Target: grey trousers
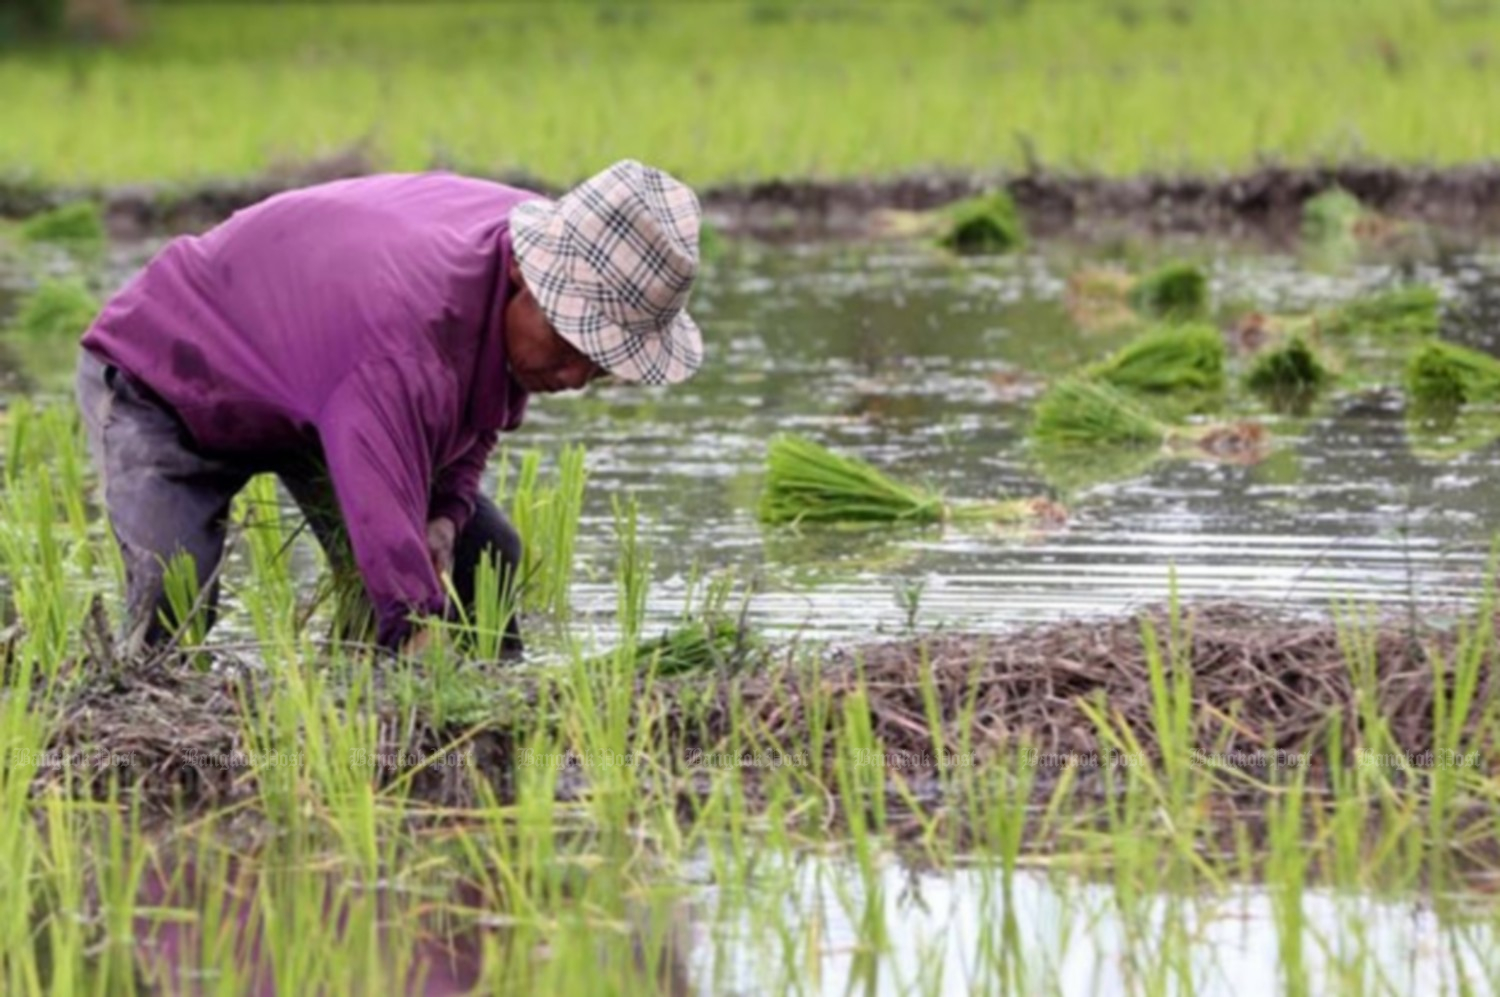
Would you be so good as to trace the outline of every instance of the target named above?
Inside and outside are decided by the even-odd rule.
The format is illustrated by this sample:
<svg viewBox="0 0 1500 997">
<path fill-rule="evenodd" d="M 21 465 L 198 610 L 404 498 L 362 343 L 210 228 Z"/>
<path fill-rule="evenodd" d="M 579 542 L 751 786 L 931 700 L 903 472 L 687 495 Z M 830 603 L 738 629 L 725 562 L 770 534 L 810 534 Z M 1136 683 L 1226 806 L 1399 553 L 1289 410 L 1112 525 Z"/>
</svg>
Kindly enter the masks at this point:
<svg viewBox="0 0 1500 997">
<path fill-rule="evenodd" d="M 320 455 L 269 456 L 258 461 L 206 453 L 197 448 L 180 416 L 140 381 L 82 349 L 76 375 L 76 392 L 93 462 L 102 482 L 105 509 L 124 562 L 126 574 L 125 654 L 135 654 L 160 645 L 172 635 L 166 622 L 165 567 L 176 554 L 185 553 L 193 559 L 209 628 L 217 616 L 220 569 L 232 499 L 256 474 L 275 473 L 298 505 L 336 571 L 356 571 L 342 533 L 337 502 Z M 522 551 L 519 535 L 492 501 L 479 495 L 473 516 L 455 541 L 452 579 L 456 592 L 472 616 L 476 573 L 482 555 L 488 551 L 504 577 L 519 578 Z M 517 619 L 512 615 L 503 645 L 508 655 L 519 654 L 522 646 Z"/>
</svg>

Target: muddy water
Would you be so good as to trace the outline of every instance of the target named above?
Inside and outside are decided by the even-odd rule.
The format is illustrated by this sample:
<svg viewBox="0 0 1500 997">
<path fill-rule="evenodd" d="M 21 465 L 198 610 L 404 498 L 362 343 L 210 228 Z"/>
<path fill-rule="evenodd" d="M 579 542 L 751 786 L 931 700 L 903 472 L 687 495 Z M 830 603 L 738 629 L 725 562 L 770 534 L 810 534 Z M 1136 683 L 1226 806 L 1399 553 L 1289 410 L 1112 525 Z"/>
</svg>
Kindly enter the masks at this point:
<svg viewBox="0 0 1500 997">
<path fill-rule="evenodd" d="M 1061 307 L 1064 280 L 1081 253 L 1056 250 L 1017 259 L 960 262 L 918 247 L 735 250 L 706 273 L 694 306 L 708 339 L 709 362 L 696 380 L 671 390 L 599 385 L 583 395 L 535 399 L 528 424 L 509 442 L 553 452 L 566 441 L 586 444 L 591 481 L 580 536 L 579 605 L 604 619 L 614 606 L 612 497 L 638 495 L 658 580 L 652 609 L 664 619 L 679 611 L 693 569 L 730 569 L 759 585 L 751 618 L 772 631 L 842 638 L 937 624 L 992 631 L 1028 621 L 1120 609 L 1166 596 L 1171 574 L 1186 597 L 1230 596 L 1314 609 L 1342 596 L 1386 604 L 1459 598 L 1471 593 L 1500 520 L 1500 444 L 1481 446 L 1454 458 L 1433 458 L 1409 434 L 1399 387 L 1399 359 L 1368 343 L 1356 352 L 1386 366 L 1386 386 L 1334 391 L 1303 416 L 1247 411 L 1268 424 L 1275 440 L 1270 458 L 1254 466 L 1167 459 L 1112 479 L 1037 461 L 1024 445 L 1030 378 L 1059 373 L 1122 342 L 1122 335 L 1078 332 Z M 782 429 L 804 433 L 910 480 L 926 481 L 959 498 L 1044 495 L 1062 498 L 1072 513 L 1066 528 L 1026 535 L 980 530 L 763 530 L 753 512 L 768 437 Z M 1475 249 L 1319 272 L 1291 258 L 1199 245 L 1153 249 L 1144 259 L 1190 253 L 1211 267 L 1216 301 L 1225 306 L 1283 309 L 1328 303 L 1405 278 L 1437 281 L 1449 300 L 1444 335 L 1476 345 L 1491 343 L 1500 308 L 1500 257 Z M 45 393 L 68 389 L 68 349 L 10 338 L 0 356 L 0 383 Z M 88 273 L 103 292 L 121 283 L 153 247 L 118 247 Z M 14 269 L 0 276 L 0 310 L 29 277 Z"/>
<path fill-rule="evenodd" d="M 692 970 L 715 993 L 777 992 L 789 986 L 813 994 L 1016 993 L 1090 994 L 1189 993 L 1227 997 L 1285 992 L 1334 993 L 1432 993 L 1491 992 L 1497 972 L 1494 923 L 1458 911 L 1440 918 L 1433 910 L 1314 888 L 1294 897 L 1254 887 L 1191 897 L 1148 896 L 1126 909 L 1108 885 L 1081 884 L 1023 868 L 1007 879 L 997 868 L 972 868 L 939 874 L 915 872 L 890 862 L 869 881 L 834 860 L 810 856 L 791 866 L 763 870 L 765 895 L 784 906 L 781 931 L 757 931 L 756 917 L 721 916 L 717 945 L 699 946 Z M 711 892 L 704 904 L 705 916 L 713 916 L 716 898 Z"/>
<path fill-rule="evenodd" d="M 709 362 L 698 379 L 676 389 L 598 388 L 578 397 L 538 399 L 515 447 L 585 443 L 591 480 L 581 538 L 578 602 L 604 630 L 613 604 L 611 498 L 629 493 L 640 497 L 657 583 L 652 610 L 661 621 L 676 613 L 693 570 L 733 568 L 760 585 L 750 615 L 770 631 L 839 638 L 941 624 L 989 631 L 1058 616 L 1114 611 L 1165 596 L 1171 572 L 1185 597 L 1228 596 L 1313 609 L 1341 596 L 1394 605 L 1471 596 L 1500 522 L 1500 443 L 1443 460 L 1424 453 L 1410 435 L 1396 387 L 1340 390 L 1306 415 L 1265 415 L 1277 444 L 1268 461 L 1252 466 L 1164 460 L 1125 477 L 1072 486 L 1033 459 L 1023 443 L 1029 401 L 1015 390 L 1016 375 L 1056 374 L 1122 341 L 1074 331 L 1061 305 L 1064 277 L 1077 258 L 1061 254 L 962 264 L 918 249 L 820 249 L 734 253 L 706 275 L 694 307 L 709 339 Z M 1004 914 L 994 877 L 976 873 L 930 876 L 889 868 L 878 897 L 851 896 L 847 870 L 813 862 L 776 886 L 822 948 L 812 990 L 890 992 L 940 971 L 939 992 L 966 992 L 966 979 L 991 979 L 974 954 Z M 1065 529 L 1030 535 L 958 530 L 764 531 L 753 515 L 767 438 L 781 430 L 797 431 L 964 499 L 1030 494 L 1061 497 L 1072 513 Z M 1500 348 L 1500 256 L 1474 250 L 1319 274 L 1291 258 L 1187 247 L 1210 260 L 1217 297 L 1272 309 L 1331 302 L 1403 277 L 1436 280 L 1449 300 L 1445 336 Z M 1493 938 L 1481 931 L 1459 945 L 1443 937 L 1431 913 L 1415 907 L 1309 893 L 1302 946 L 1310 980 L 1338 979 L 1347 964 L 1405 991 L 1493 976 Z M 1010 891 L 1029 973 L 1019 991 L 1124 992 L 1164 976 L 1129 960 L 1152 957 L 1140 924 L 1120 918 L 1110 892 L 1022 874 Z M 1281 985 L 1276 969 L 1288 943 L 1267 893 L 1247 892 L 1195 907 L 1189 918 L 1193 990 L 1261 994 Z M 701 947 L 693 972 L 709 991 L 749 993 L 771 985 L 783 954 L 729 914 L 720 944 Z M 55 395 L 67 392 L 69 348 L 10 340 L 0 354 L 0 391 Z M 150 247 L 123 247 L 88 274 L 103 293 L 122 283 Z M 894 945 L 879 959 L 861 959 L 858 942 L 872 923 L 883 924 Z M 0 269 L 0 314 L 12 308 L 29 275 Z"/>
</svg>

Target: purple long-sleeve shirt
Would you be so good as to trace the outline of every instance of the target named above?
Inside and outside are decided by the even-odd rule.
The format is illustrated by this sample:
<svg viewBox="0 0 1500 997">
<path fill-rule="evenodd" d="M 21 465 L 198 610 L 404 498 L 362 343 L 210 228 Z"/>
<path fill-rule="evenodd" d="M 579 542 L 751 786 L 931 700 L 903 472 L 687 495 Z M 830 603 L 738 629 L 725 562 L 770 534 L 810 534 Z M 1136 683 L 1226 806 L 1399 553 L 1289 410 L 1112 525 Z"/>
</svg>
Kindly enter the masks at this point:
<svg viewBox="0 0 1500 997">
<path fill-rule="evenodd" d="M 242 211 L 202 236 L 176 238 L 109 302 L 82 340 L 84 347 L 143 381 L 176 410 L 202 450 L 257 458 L 321 445 L 357 563 L 378 616 L 380 643 L 395 647 L 410 631 L 409 614 L 442 612 L 446 600 L 426 547 L 426 522 L 447 515 L 461 530 L 471 515 L 479 477 L 499 432 L 515 429 L 523 419 L 527 393 L 509 374 L 504 339 L 504 307 L 510 297 L 508 219 L 512 207 L 539 194 L 446 173 L 382 175 L 330 183 L 281 194 Z"/>
</svg>

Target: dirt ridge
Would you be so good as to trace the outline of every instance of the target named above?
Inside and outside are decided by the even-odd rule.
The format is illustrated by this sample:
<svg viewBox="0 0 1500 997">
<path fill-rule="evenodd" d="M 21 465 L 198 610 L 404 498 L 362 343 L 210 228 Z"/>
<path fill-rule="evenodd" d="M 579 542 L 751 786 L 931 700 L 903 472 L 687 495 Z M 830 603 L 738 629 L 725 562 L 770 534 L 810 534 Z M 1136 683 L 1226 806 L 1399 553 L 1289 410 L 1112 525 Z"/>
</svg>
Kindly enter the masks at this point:
<svg viewBox="0 0 1500 997">
<path fill-rule="evenodd" d="M 864 237 L 870 234 L 871 213 L 881 210 L 923 210 L 1001 186 L 1011 191 L 1031 231 L 1040 236 L 1065 235 L 1113 225 L 1142 228 L 1153 233 L 1205 233 L 1282 236 L 1296 231 L 1304 201 L 1337 185 L 1388 216 L 1472 233 L 1500 233 L 1500 161 L 1448 167 L 1355 163 L 1300 167 L 1268 165 L 1236 173 L 1161 174 L 1122 178 L 1039 170 L 1009 175 L 936 171 L 865 180 L 778 179 L 704 187 L 701 198 L 710 218 L 725 231 L 774 240 Z M 105 187 L 49 187 L 26 181 L 0 181 L 0 217 L 22 217 L 83 196 L 102 202 L 112 236 L 127 239 L 201 230 L 258 201 L 300 186 L 375 172 L 371 164 L 359 158 L 338 157 L 324 162 L 274 170 L 255 178 L 185 184 L 175 183 Z M 491 179 L 556 196 L 562 188 L 534 176 L 512 173 L 491 175 Z"/>
</svg>

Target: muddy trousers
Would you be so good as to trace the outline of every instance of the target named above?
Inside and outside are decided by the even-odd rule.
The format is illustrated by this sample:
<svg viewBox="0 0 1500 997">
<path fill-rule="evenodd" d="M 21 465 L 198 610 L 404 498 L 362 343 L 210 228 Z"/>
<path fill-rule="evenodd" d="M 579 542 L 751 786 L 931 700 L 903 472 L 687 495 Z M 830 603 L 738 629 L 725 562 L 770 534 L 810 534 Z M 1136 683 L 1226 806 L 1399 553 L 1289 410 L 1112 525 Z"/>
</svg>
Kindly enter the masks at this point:
<svg viewBox="0 0 1500 997">
<path fill-rule="evenodd" d="M 163 644 L 172 634 L 162 615 L 169 609 L 164 584 L 166 564 L 182 552 L 193 558 L 207 627 L 216 619 L 219 595 L 219 567 L 224 554 L 231 501 L 257 473 L 275 473 L 302 511 L 335 571 L 355 571 L 332 490 L 320 457 L 299 456 L 256 462 L 216 456 L 197 449 L 179 416 L 143 383 L 85 351 L 81 351 L 76 380 L 76 392 L 94 464 L 102 480 L 105 509 L 123 558 L 126 576 L 125 652 L 134 654 Z M 472 517 L 454 543 L 452 583 L 466 611 L 473 619 L 477 569 L 487 552 L 504 579 L 519 578 L 522 551 L 519 535 L 492 501 L 479 495 Z M 514 613 L 502 643 L 506 657 L 519 654 L 523 645 Z"/>
</svg>

